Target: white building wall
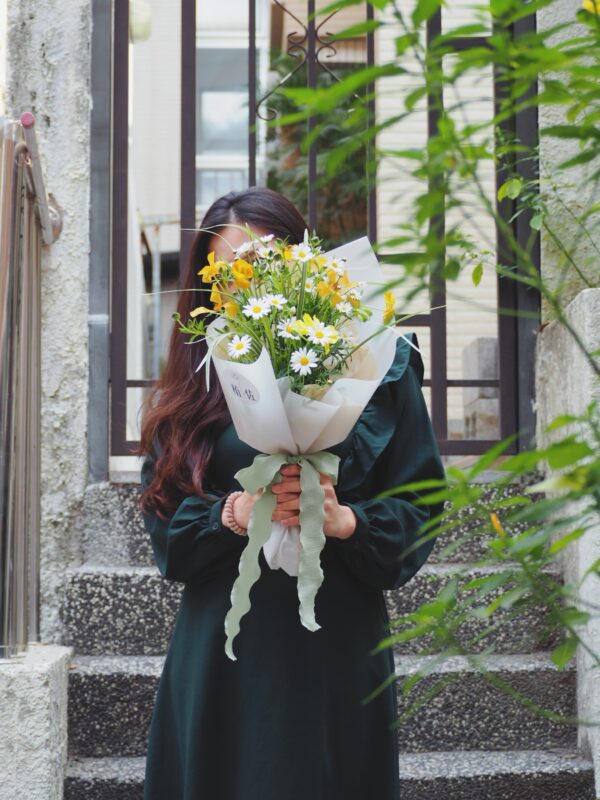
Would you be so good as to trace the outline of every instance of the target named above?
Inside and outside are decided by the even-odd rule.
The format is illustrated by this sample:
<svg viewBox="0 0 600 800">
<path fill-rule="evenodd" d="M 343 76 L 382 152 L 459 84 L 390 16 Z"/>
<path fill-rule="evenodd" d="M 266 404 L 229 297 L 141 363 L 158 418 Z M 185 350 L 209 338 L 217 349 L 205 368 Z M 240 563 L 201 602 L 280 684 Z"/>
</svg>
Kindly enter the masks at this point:
<svg viewBox="0 0 600 800">
<path fill-rule="evenodd" d="M 483 278 L 477 287 L 473 283 L 470 269 L 466 269 L 457 281 L 446 281 L 447 345 L 448 378 L 462 379 L 462 352 L 476 337 L 497 337 L 496 290 L 496 276 L 493 260 L 495 230 L 481 202 L 476 202 L 468 210 L 468 218 L 451 212 L 447 217 L 448 227 L 458 220 L 478 245 L 491 251 L 490 261 L 485 264 Z M 412 248 L 408 245 L 385 246 L 385 242 L 404 235 L 401 226 L 413 220 L 413 200 L 425 190 L 411 175 L 406 160 L 388 156 L 380 162 L 377 185 L 378 237 L 384 253 L 402 252 Z M 412 74 L 379 79 L 376 103 L 378 124 L 403 112 L 405 96 L 422 83 L 420 66 L 415 56 L 407 55 L 402 62 Z M 387 128 L 378 138 L 378 146 L 388 151 L 424 148 L 427 135 L 426 100 L 417 103 L 415 114 Z M 477 81 L 471 77 L 460 82 L 457 93 L 447 90 L 444 99 L 446 107 L 451 107 L 459 97 L 463 101 L 466 118 L 469 122 L 491 118 L 493 86 L 489 75 Z M 380 64 L 394 60 L 396 38 L 402 30 L 389 11 L 378 17 L 387 23 L 377 31 L 377 59 Z M 462 438 L 463 416 L 463 389 L 450 387 L 448 394 L 449 436 Z M 404 302 L 403 297 L 417 285 L 417 280 L 410 278 L 395 290 L 399 309 L 408 314 L 430 309 L 429 297 L 425 291 L 409 302 Z M 444 29 L 473 21 L 472 4 L 462 2 L 443 9 Z M 493 203 L 495 190 L 493 166 L 491 160 L 479 173 L 484 193 Z M 415 327 L 426 365 L 426 377 L 431 377 L 429 367 L 430 352 L 429 329 Z M 383 269 L 388 280 L 398 280 L 403 274 L 403 268 L 389 265 Z M 427 387 L 423 391 L 430 405 L 430 393 Z"/>
</svg>

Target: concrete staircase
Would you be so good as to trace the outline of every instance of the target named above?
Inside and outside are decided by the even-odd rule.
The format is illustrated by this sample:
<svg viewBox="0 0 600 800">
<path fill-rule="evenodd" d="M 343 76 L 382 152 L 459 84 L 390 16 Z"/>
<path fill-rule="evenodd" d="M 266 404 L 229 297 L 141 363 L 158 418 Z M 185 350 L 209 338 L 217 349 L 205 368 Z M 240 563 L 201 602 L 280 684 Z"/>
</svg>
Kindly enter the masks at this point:
<svg viewBox="0 0 600 800">
<path fill-rule="evenodd" d="M 149 540 L 135 505 L 140 486 L 99 484 L 88 487 L 84 511 L 86 520 L 85 565 L 68 571 L 63 608 L 64 642 L 74 647 L 69 684 L 69 761 L 64 800 L 131 800 L 142 797 L 146 740 L 155 693 L 183 585 L 163 580 L 154 564 Z M 420 686 L 422 692 L 442 676 L 454 679 L 399 729 L 401 798 L 407 800 L 595 800 L 593 765 L 577 751 L 577 730 L 536 715 L 482 678 L 463 657 L 456 657 L 436 668 Z M 576 673 L 573 665 L 560 672 L 548 657 L 553 642 L 541 637 L 542 608 L 505 621 L 481 647 L 494 643 L 495 655 L 486 657 L 486 667 L 531 700 L 564 715 L 576 714 Z M 447 537 L 438 543 L 428 562 L 408 585 L 385 594 L 392 619 L 432 597 L 461 564 L 440 558 L 440 550 L 452 540 Z M 417 656 L 414 645 L 406 644 L 394 650 L 398 676 L 411 675 L 428 656 Z M 479 559 L 484 542 L 480 537 L 459 548 L 453 556 L 470 563 Z M 460 635 L 472 636 L 482 623 L 471 623 Z M 471 566 L 468 578 L 494 571 Z M 399 708 L 407 707 L 398 683 Z"/>
</svg>

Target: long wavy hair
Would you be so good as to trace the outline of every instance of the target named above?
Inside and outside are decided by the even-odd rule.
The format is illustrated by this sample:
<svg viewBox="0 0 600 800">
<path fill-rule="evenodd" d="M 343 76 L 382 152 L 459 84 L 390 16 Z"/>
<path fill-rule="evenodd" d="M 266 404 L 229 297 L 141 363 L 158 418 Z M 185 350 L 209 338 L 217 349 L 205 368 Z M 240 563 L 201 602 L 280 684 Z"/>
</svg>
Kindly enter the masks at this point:
<svg viewBox="0 0 600 800">
<path fill-rule="evenodd" d="M 132 453 L 141 456 L 151 454 L 154 460 L 153 478 L 140 497 L 140 507 L 145 512 L 152 510 L 162 519 L 169 518 L 185 496 L 196 494 L 206 499 L 205 475 L 217 435 L 232 421 L 214 366 L 211 362 L 210 392 L 206 390 L 204 368 L 196 372 L 196 367 L 205 355 L 207 347 L 204 340 L 189 345 L 175 321 L 171 333 L 168 358 L 164 369 L 142 406 L 141 436 L 139 445 Z M 200 228 L 220 233 L 219 226 L 247 224 L 293 243 L 301 242 L 307 225 L 297 208 L 282 194 L 264 187 L 255 186 L 241 191 L 232 191 L 214 201 L 204 216 Z M 207 262 L 213 232 L 198 230 L 194 237 L 186 263 L 177 309 L 183 322 L 188 320 L 190 311 L 200 305 L 209 306 L 210 284 L 203 283 L 197 273 Z M 215 315 L 205 315 L 207 325 Z M 154 446 L 157 440 L 160 448 Z"/>
</svg>

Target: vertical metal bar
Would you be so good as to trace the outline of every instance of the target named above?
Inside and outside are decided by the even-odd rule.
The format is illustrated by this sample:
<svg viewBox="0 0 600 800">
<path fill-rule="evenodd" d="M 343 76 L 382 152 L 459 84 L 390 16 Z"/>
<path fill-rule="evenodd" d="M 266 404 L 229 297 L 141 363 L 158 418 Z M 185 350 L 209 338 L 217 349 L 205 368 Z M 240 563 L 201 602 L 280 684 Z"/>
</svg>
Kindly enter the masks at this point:
<svg viewBox="0 0 600 800">
<path fill-rule="evenodd" d="M 538 320 L 519 315 L 516 320 L 517 351 L 516 355 L 517 369 L 517 403 L 516 416 L 520 433 L 518 444 L 518 450 L 535 447 L 536 414 L 532 400 L 535 396 L 535 351 L 537 335 L 536 327 L 540 320 L 541 302 L 539 290 L 516 281 L 516 306 L 519 311 L 535 315 Z M 525 145 L 530 156 L 526 161 L 520 160 L 517 169 L 525 181 L 537 180 L 538 174 L 537 148 L 538 142 L 538 117 L 537 104 L 516 113 L 515 130 L 520 143 Z M 530 247 L 532 260 L 539 271 L 540 267 L 540 234 L 534 234 L 530 225 L 532 213 L 531 209 L 524 209 L 515 220 L 517 241 L 524 250 L 530 245 L 530 236 L 534 235 L 533 242 Z M 516 36 L 536 30 L 536 16 L 533 12 L 515 23 L 514 32 Z M 537 91 L 537 83 L 533 83 L 523 97 L 535 98 Z"/>
<path fill-rule="evenodd" d="M 438 439 L 447 439 L 447 355 L 446 308 L 439 308 L 431 313 L 430 339 L 431 343 L 431 415 L 433 428 Z M 433 264 L 430 279 L 430 302 L 432 306 L 446 305 L 445 281 L 441 274 L 445 261 L 445 250 L 442 250 L 437 264 Z M 429 90 L 427 98 L 428 106 L 427 116 L 428 132 L 428 139 L 436 134 L 441 113 L 443 109 L 443 85 Z M 427 22 L 426 31 L 426 39 L 428 51 L 432 40 L 441 33 L 441 11 L 438 10 Z M 430 220 L 430 231 L 434 231 L 439 241 L 443 241 L 445 234 L 445 209 Z M 430 178 L 430 191 L 439 191 L 440 187 L 439 177 Z"/>
<path fill-rule="evenodd" d="M 91 87 L 93 101 L 90 114 L 90 201 L 89 224 L 90 248 L 88 329 L 89 333 L 89 350 L 88 439 L 88 479 L 90 483 L 107 480 L 109 475 L 110 361 L 110 331 L 111 207 L 111 80 L 112 42 L 112 3 L 105 0 L 93 0 Z"/>
<path fill-rule="evenodd" d="M 15 318 L 17 322 L 15 339 L 17 368 L 15 384 L 15 462 L 14 477 L 15 529 L 13 558 L 14 606 L 16 641 L 18 649 L 25 648 L 27 641 L 27 621 L 28 579 L 27 581 L 29 503 L 30 499 L 28 481 L 29 420 L 28 385 L 28 360 L 31 338 L 31 328 L 28 305 L 31 286 L 29 242 L 30 228 L 29 201 L 26 188 L 24 160 L 25 152 L 19 155 L 19 170 L 20 184 L 19 191 L 18 234 L 15 251 L 15 266 L 18 287 Z M 49 216 L 47 222 L 49 231 Z"/>
<path fill-rule="evenodd" d="M 373 245 L 377 240 L 377 183 L 376 160 L 374 155 L 375 139 L 367 141 L 366 155 L 367 183 L 368 187 L 367 202 L 367 235 Z M 375 62 L 375 49 L 374 32 L 370 30 L 367 34 L 367 67 L 373 66 Z M 376 102 L 374 94 L 375 83 L 368 85 L 367 92 L 374 95 L 368 102 L 370 125 L 376 125 Z M 365 17 L 371 21 L 374 17 L 374 6 L 367 1 L 366 6 L 367 13 Z"/>
<path fill-rule="evenodd" d="M 113 98 L 113 144 L 112 223 L 113 246 L 112 277 L 111 354 L 111 450 L 114 455 L 128 454 L 125 447 L 126 433 L 126 403 L 127 399 L 126 378 L 127 353 L 123 343 L 127 342 L 127 303 L 128 247 L 127 225 L 128 217 L 128 188 L 127 184 L 128 162 L 129 99 L 128 95 L 129 77 L 129 0 L 122 0 L 114 5 L 114 67 L 112 84 Z"/>
<path fill-rule="evenodd" d="M 308 206 L 307 223 L 311 231 L 317 229 L 316 182 L 317 176 L 316 163 L 317 157 L 316 142 L 312 141 L 309 147 L 308 154 Z M 308 17 L 307 68 L 307 80 L 309 88 L 316 88 L 317 78 L 316 44 L 315 7 L 315 0 L 308 0 Z M 308 120 L 308 131 L 309 135 L 314 129 L 316 124 L 315 118 L 311 116 Z"/>
<path fill-rule="evenodd" d="M 28 554 L 29 588 L 28 605 L 29 613 L 27 625 L 29 642 L 38 642 L 40 637 L 40 596 L 39 585 L 40 563 L 40 538 L 41 454 L 40 450 L 41 434 L 41 247 L 41 237 L 34 218 L 33 204 L 30 204 L 29 212 L 30 216 L 29 269 L 31 280 L 31 287 L 29 294 L 28 324 L 31 330 L 29 359 L 28 394 L 29 406 L 28 413 L 29 419 L 30 443 L 27 454 L 28 468 L 29 513 L 28 518 Z"/>
<path fill-rule="evenodd" d="M 256 185 L 256 153 L 257 149 L 256 120 L 256 0 L 248 0 L 249 4 L 249 28 L 248 51 L 248 107 L 249 111 L 248 124 L 248 162 L 249 166 L 248 179 L 248 185 L 252 186 Z"/>
<path fill-rule="evenodd" d="M 517 340 L 517 331 L 516 318 L 513 312 L 516 307 L 516 281 L 498 274 L 497 282 L 499 378 L 500 438 L 504 438 L 516 430 L 517 386 L 517 366 L 516 362 Z M 496 262 L 505 266 L 513 266 L 514 254 L 508 238 L 503 232 L 500 226 L 496 227 Z M 494 113 L 499 114 L 503 97 L 509 93 L 510 89 L 505 78 L 495 65 L 493 74 L 494 92 Z M 507 180 L 514 168 L 514 155 L 511 159 L 495 171 L 496 197 L 498 188 Z M 507 197 L 497 202 L 497 213 L 505 220 L 509 220 L 514 212 L 514 201 Z M 507 137 L 512 140 L 515 134 L 513 118 L 507 118 L 500 123 L 496 136 L 498 141 L 500 131 Z"/>
<path fill-rule="evenodd" d="M 181 162 L 180 207 L 181 228 L 193 230 L 180 230 L 179 287 L 183 287 L 183 279 L 186 261 L 193 240 L 196 223 L 196 56 L 196 0 L 181 0 Z"/>
<path fill-rule="evenodd" d="M 0 230 L 0 297 L 2 314 L 0 318 L 0 434 L 0 651 L 0 657 L 6 658 L 14 654 L 17 645 L 14 614 L 15 575 L 13 562 L 16 532 L 15 511 L 15 478 L 16 458 L 14 434 L 15 425 L 14 412 L 15 387 L 17 366 L 16 360 L 16 300 L 19 290 L 19 277 L 15 257 L 15 240 L 17 232 L 17 213 L 14 199 L 18 191 L 19 178 L 15 155 L 17 136 L 17 125 L 11 121 L 4 125 L 1 209 Z"/>
<path fill-rule="evenodd" d="M 159 379 L 160 351 L 161 297 L 161 257 L 160 224 L 154 225 L 154 235 L 152 253 L 152 270 L 153 314 L 153 349 L 152 374 L 155 379 Z"/>
</svg>

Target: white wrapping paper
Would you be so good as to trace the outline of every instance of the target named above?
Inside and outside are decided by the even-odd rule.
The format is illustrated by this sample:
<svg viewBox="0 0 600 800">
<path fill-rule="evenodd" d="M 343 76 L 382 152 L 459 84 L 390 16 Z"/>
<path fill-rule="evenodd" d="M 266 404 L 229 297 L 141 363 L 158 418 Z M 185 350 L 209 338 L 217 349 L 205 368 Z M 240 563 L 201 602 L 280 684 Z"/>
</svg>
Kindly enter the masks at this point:
<svg viewBox="0 0 600 800">
<path fill-rule="evenodd" d="M 276 379 L 268 352 L 264 347 L 256 361 L 248 365 L 229 360 L 224 346 L 216 339 L 226 321 L 218 317 L 207 329 L 207 344 L 213 343 L 212 359 L 224 393 L 238 437 L 248 445 L 263 453 L 284 453 L 288 454 L 313 453 L 333 446 L 346 438 L 393 361 L 396 350 L 397 331 L 391 327 L 384 330 L 356 351 L 349 362 L 347 374 L 339 379 L 317 400 L 290 391 L 288 377 Z M 373 316 L 365 322 L 356 322 L 355 344 L 360 342 L 382 326 L 383 301 L 381 295 L 373 300 L 372 293 L 381 280 L 381 268 L 367 237 L 363 237 L 326 253 L 348 259 L 346 266 L 351 281 L 365 280 L 361 304 L 373 308 Z M 283 526 L 279 521 L 273 521 L 271 535 L 263 546 L 265 558 L 272 569 L 282 568 L 290 575 L 297 576 L 300 556 L 299 526 Z"/>
</svg>

